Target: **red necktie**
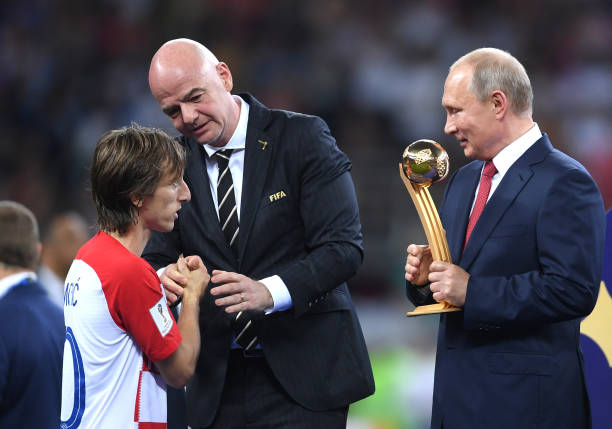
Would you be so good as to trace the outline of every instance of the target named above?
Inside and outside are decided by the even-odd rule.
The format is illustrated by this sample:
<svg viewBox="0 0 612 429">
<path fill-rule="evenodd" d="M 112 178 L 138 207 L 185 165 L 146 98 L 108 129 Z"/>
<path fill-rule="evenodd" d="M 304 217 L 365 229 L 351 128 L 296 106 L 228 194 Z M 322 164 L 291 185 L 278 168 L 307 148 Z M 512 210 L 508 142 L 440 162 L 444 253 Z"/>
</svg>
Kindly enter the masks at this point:
<svg viewBox="0 0 612 429">
<path fill-rule="evenodd" d="M 479 189 L 473 209 L 468 223 L 464 245 L 464 249 L 467 244 L 471 234 L 486 204 L 490 190 L 493 176 L 498 172 L 492 161 L 487 161 L 482 172 Z"/>
</svg>

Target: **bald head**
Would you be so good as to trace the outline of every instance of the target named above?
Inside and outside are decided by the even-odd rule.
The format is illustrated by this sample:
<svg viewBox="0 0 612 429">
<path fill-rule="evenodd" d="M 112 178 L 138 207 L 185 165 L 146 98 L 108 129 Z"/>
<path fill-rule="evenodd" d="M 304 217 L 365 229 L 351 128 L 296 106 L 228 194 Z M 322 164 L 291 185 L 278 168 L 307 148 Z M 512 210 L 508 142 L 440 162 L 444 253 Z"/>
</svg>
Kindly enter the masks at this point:
<svg viewBox="0 0 612 429">
<path fill-rule="evenodd" d="M 485 101 L 494 90 L 502 91 L 507 97 L 511 110 L 517 115 L 524 117 L 530 117 L 532 113 L 533 94 L 530 81 L 525 69 L 521 63 L 508 52 L 494 48 L 481 48 L 470 52 L 457 60 L 450 68 L 450 73 L 459 69 L 469 69 L 473 72 L 468 88 L 480 101 Z"/>
<path fill-rule="evenodd" d="M 201 44 L 189 39 L 177 39 L 165 43 L 155 54 L 152 60 L 149 72 L 149 83 L 151 91 L 163 111 L 171 120 L 177 131 L 201 144 L 206 144 L 221 147 L 227 144 L 237 126 L 240 113 L 239 104 L 231 93 L 233 86 L 232 76 L 228 66 L 217 59 L 213 53 Z"/>
<path fill-rule="evenodd" d="M 206 74 L 213 70 L 219 62 L 215 55 L 203 45 L 195 41 L 188 39 L 183 38 L 171 40 L 165 43 L 160 47 L 153 57 L 151 63 L 149 73 L 149 84 L 153 92 L 153 85 L 158 84 L 159 78 L 167 74 L 178 74 L 196 70 L 201 73 Z"/>
</svg>

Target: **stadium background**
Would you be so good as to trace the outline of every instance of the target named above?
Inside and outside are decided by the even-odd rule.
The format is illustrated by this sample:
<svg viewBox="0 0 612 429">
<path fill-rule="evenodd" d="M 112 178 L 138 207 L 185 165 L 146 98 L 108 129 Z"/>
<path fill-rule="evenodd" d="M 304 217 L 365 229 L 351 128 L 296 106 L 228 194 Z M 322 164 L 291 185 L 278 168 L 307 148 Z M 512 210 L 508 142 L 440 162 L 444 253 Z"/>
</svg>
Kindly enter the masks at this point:
<svg viewBox="0 0 612 429">
<path fill-rule="evenodd" d="M 429 421 L 437 320 L 434 316 L 408 320 L 403 315 L 409 307 L 404 295 L 403 268 L 406 244 L 425 240 L 418 218 L 396 170 L 403 148 L 420 137 L 438 140 L 450 154 L 452 171 L 466 162 L 454 138 L 443 135 L 444 113 L 440 105 L 442 86 L 449 65 L 459 56 L 476 47 L 493 46 L 511 51 L 528 69 L 535 92 L 534 118 L 558 148 L 580 160 L 598 182 L 608 210 L 612 205 L 612 2 L 584 0 L 504 1 L 500 0 L 360 1 L 338 0 L 285 1 L 279 0 L 90 0 L 30 0 L 3 2 L 0 8 L 0 199 L 15 199 L 32 209 L 43 226 L 54 213 L 69 209 L 78 210 L 94 225 L 96 216 L 87 189 L 88 168 L 96 141 L 106 130 L 134 122 L 159 127 L 176 134 L 148 91 L 147 72 L 151 56 L 165 40 L 185 36 L 205 43 L 232 70 L 236 91 L 249 91 L 268 106 L 323 116 L 340 146 L 353 161 L 353 175 L 360 205 L 366 253 L 362 269 L 350 283 L 372 357 L 377 383 L 377 394 L 351 408 L 351 428 L 424 428 Z M 439 205 L 444 184 L 430 189 Z"/>
</svg>

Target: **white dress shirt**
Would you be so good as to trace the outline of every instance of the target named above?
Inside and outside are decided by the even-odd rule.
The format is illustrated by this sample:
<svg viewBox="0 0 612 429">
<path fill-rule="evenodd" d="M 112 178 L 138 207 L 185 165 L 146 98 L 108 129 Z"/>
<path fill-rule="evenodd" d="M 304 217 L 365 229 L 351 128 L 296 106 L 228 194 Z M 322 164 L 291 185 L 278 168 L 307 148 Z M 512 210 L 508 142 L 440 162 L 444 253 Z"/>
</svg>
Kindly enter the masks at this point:
<svg viewBox="0 0 612 429">
<path fill-rule="evenodd" d="M 500 183 L 506 173 L 515 162 L 538 140 L 543 136 L 536 122 L 534 126 L 521 136 L 500 151 L 492 160 L 498 172 L 492 177 L 491 187 L 487 201 L 487 203 Z M 479 183 L 475 191 L 475 196 L 473 200 L 472 207 L 474 206 L 480 185 Z"/>
</svg>

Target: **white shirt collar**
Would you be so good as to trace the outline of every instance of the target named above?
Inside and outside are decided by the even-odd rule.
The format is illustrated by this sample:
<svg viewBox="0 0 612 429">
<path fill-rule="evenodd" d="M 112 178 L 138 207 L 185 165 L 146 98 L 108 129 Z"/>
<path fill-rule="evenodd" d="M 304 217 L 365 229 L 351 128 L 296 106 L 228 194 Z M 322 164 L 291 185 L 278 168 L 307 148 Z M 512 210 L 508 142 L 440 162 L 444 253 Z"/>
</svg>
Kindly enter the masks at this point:
<svg viewBox="0 0 612 429">
<path fill-rule="evenodd" d="M 234 95 L 234 97 L 240 104 L 240 114 L 237 126 L 232 136 L 226 145 L 222 147 L 218 147 L 207 144 L 203 145 L 208 156 L 211 157 L 219 150 L 232 149 L 236 150 L 239 149 L 245 149 L 248 117 L 250 108 L 249 104 L 244 101 L 241 97 Z"/>
<path fill-rule="evenodd" d="M 503 149 L 493 158 L 494 164 L 498 171 L 499 176 L 503 177 L 516 160 L 517 160 L 538 140 L 543 136 L 536 122 L 534 126 L 521 136 Z"/>
<path fill-rule="evenodd" d="M 37 278 L 36 273 L 29 271 L 21 272 L 7 276 L 0 280 L 0 299 L 4 297 L 12 288 L 19 285 L 26 279 L 30 279 L 36 282 Z"/>
</svg>

